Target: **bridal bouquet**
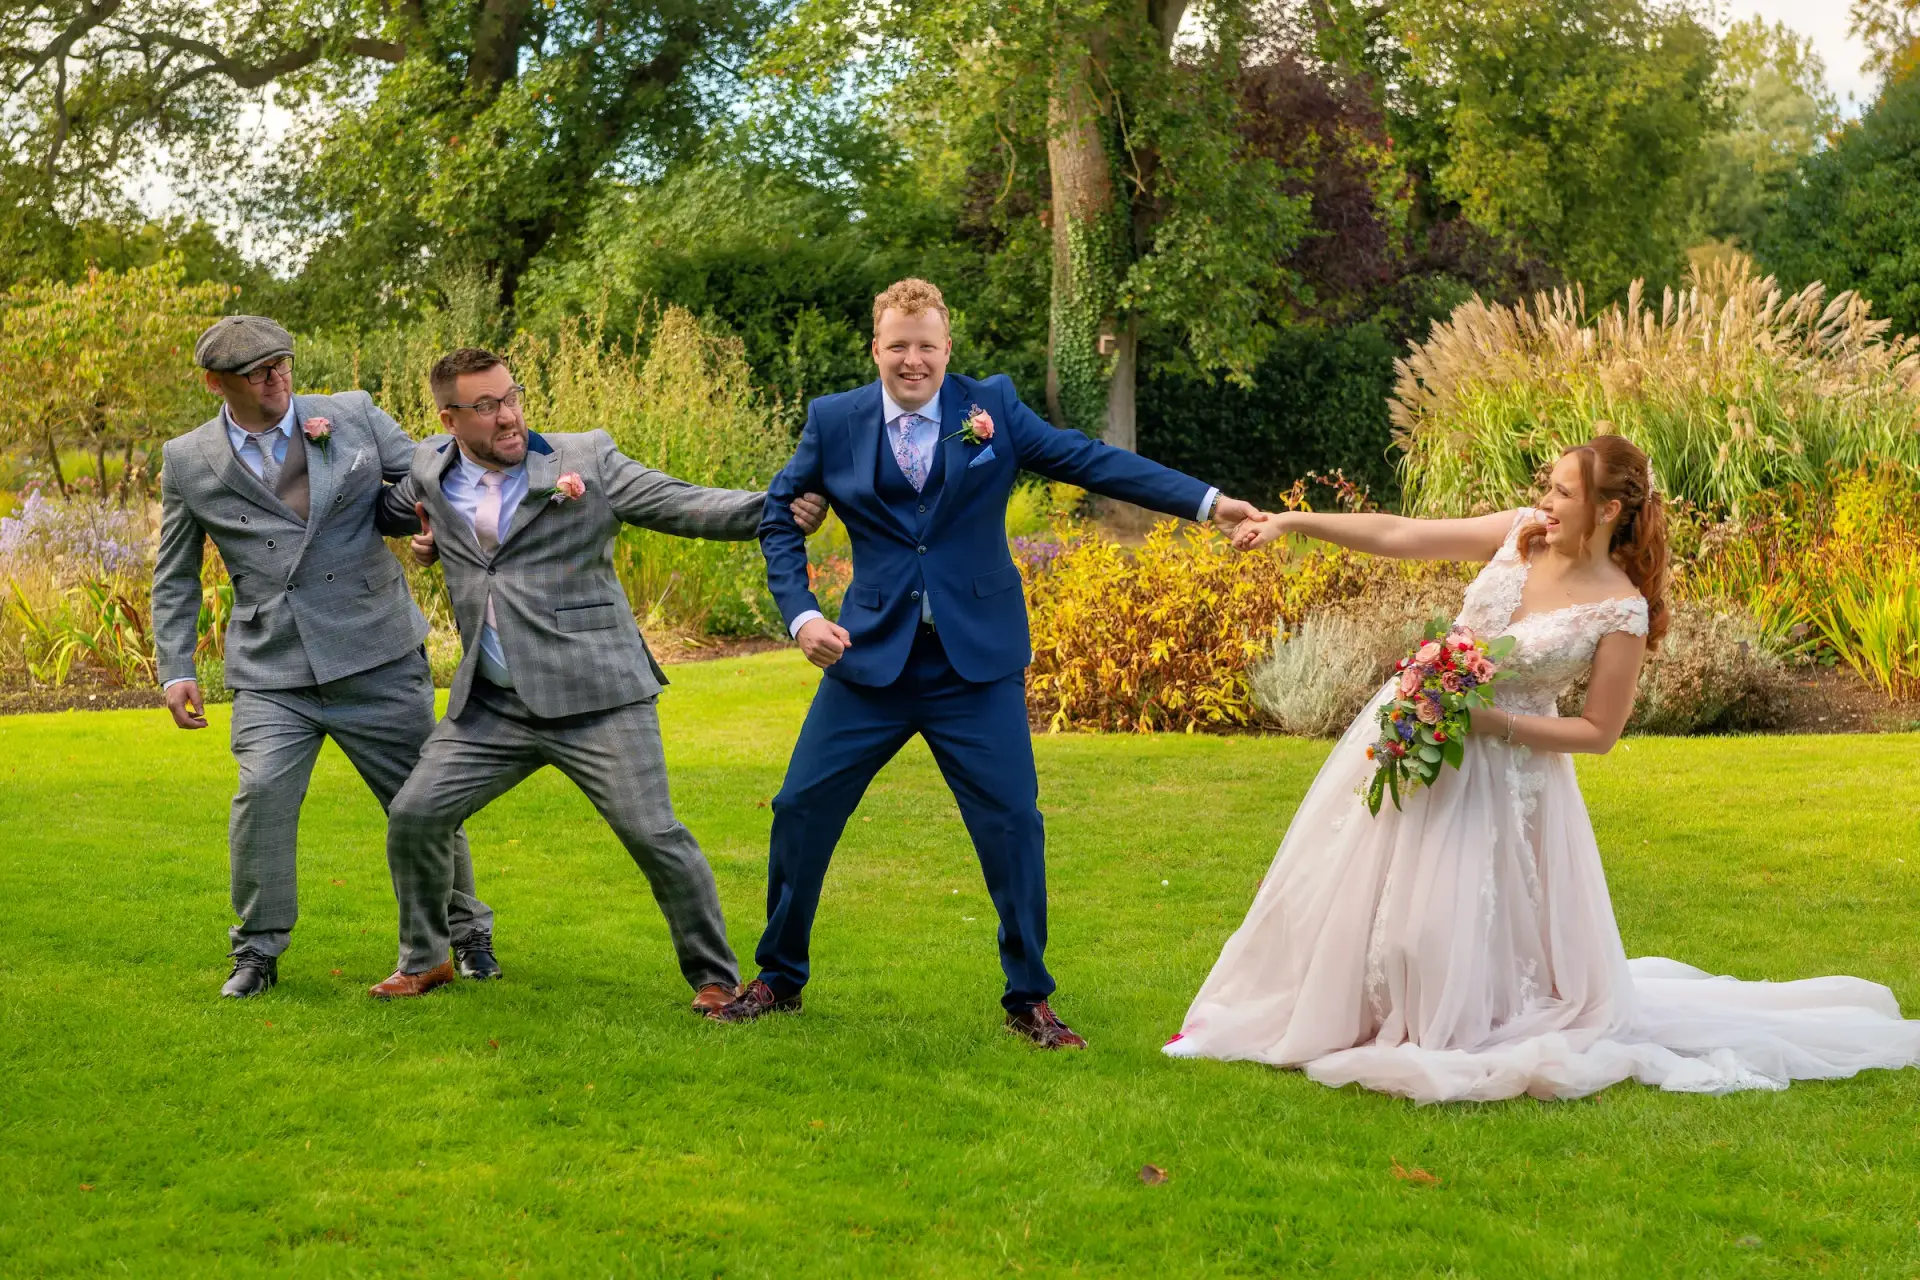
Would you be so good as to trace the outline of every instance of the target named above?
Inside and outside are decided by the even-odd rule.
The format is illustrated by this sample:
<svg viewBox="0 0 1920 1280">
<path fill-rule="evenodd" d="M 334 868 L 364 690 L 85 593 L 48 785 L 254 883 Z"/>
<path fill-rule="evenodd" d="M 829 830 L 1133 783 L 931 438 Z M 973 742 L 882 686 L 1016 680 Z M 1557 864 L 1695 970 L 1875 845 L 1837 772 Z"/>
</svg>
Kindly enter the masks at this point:
<svg viewBox="0 0 1920 1280">
<path fill-rule="evenodd" d="M 1395 697 L 1382 706 L 1377 716 L 1381 732 L 1378 742 L 1366 749 L 1377 769 L 1364 794 L 1370 813 L 1377 815 L 1384 796 L 1390 795 L 1397 810 L 1402 790 L 1435 783 L 1443 762 L 1459 769 L 1464 757 L 1464 738 L 1470 727 L 1472 710 L 1492 707 L 1492 684 L 1501 677 L 1497 665 L 1514 646 L 1512 636 L 1482 642 L 1467 628 L 1451 628 L 1443 618 L 1428 623 L 1418 648 L 1397 663 Z"/>
</svg>

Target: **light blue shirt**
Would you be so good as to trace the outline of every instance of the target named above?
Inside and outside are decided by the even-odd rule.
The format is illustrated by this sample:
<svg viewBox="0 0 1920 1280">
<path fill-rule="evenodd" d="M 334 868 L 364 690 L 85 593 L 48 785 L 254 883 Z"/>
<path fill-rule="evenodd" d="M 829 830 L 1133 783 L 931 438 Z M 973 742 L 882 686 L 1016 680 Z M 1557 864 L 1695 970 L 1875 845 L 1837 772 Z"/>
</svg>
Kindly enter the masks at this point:
<svg viewBox="0 0 1920 1280">
<path fill-rule="evenodd" d="M 919 419 L 911 426 L 909 440 L 923 471 L 930 475 L 935 451 L 941 439 L 940 387 L 936 386 L 932 396 L 924 406 L 912 411 Z M 884 444 L 891 451 L 902 428 L 900 420 L 910 412 L 902 408 L 882 386 Z M 1218 488 L 1209 488 L 1194 519 L 1202 523 L 1208 520 L 1219 494 Z M 790 635 L 795 635 L 808 621 L 824 616 L 817 610 L 806 610 L 799 614 L 790 625 Z M 930 591 L 921 593 L 921 618 L 924 623 L 933 622 L 932 595 Z"/>
<path fill-rule="evenodd" d="M 442 491 L 449 504 L 466 520 L 477 536 L 476 518 L 483 489 L 482 478 L 490 470 L 468 458 L 456 443 L 457 463 L 442 479 Z M 497 533 L 502 540 L 511 527 L 515 512 L 528 493 L 530 483 L 524 463 L 502 471 L 501 502 Z M 485 624 L 483 615 L 479 663 L 480 672 L 489 680 L 504 687 L 513 687 L 496 628 Z"/>
<path fill-rule="evenodd" d="M 233 419 L 223 402 L 220 413 L 235 452 L 256 478 L 262 479 L 260 456 L 246 445 L 257 437 L 238 425 Z M 290 397 L 288 409 L 276 426 L 259 433 L 259 444 L 273 448 L 276 464 L 283 464 L 295 424 L 295 411 L 293 402 Z M 274 432 L 279 434 L 269 442 L 265 437 Z"/>
</svg>

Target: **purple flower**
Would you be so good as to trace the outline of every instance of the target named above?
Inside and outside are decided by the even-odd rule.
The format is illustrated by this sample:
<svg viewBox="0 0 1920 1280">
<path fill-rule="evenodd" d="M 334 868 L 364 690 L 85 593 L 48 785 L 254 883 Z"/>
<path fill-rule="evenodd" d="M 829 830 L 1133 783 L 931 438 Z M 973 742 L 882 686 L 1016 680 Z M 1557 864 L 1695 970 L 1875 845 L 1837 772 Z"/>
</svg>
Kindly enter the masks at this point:
<svg viewBox="0 0 1920 1280">
<path fill-rule="evenodd" d="M 148 522 L 144 508 L 114 506 L 100 500 L 82 499 L 71 501 L 49 499 L 37 490 L 29 493 L 14 516 L 0 518 L 0 563 L 20 565 L 30 562 L 57 570 L 69 578 L 143 575 L 151 571 Z"/>
</svg>

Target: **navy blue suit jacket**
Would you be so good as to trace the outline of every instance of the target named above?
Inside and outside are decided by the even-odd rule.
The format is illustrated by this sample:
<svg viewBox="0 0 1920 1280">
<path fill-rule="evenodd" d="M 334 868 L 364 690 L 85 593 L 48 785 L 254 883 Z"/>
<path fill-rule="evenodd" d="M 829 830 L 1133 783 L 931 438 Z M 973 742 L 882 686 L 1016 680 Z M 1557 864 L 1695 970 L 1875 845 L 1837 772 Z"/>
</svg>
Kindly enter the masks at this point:
<svg viewBox="0 0 1920 1280">
<path fill-rule="evenodd" d="M 1030 635 L 1019 569 L 1012 561 L 1005 532 L 1005 507 L 1019 471 L 1025 470 L 1172 515 L 1193 519 L 1210 487 L 1198 480 L 1074 431 L 1053 428 L 1021 402 L 1004 374 L 980 381 L 948 373 L 940 390 L 943 481 L 922 532 L 917 535 L 875 493 L 884 429 L 880 382 L 812 400 L 796 454 L 769 487 L 759 535 L 768 568 L 769 586 L 786 623 L 819 605 L 809 586 L 805 541 L 788 508 L 797 495 L 810 491 L 824 494 L 849 531 L 855 568 L 838 620 L 850 634 L 851 646 L 827 674 L 864 686 L 889 686 L 903 671 L 921 613 L 918 592 L 927 591 L 948 659 L 960 677 L 977 683 L 996 680 L 1022 670 L 1031 660 Z M 969 445 L 958 434 L 975 406 L 991 415 L 996 430 L 988 443 Z"/>
</svg>

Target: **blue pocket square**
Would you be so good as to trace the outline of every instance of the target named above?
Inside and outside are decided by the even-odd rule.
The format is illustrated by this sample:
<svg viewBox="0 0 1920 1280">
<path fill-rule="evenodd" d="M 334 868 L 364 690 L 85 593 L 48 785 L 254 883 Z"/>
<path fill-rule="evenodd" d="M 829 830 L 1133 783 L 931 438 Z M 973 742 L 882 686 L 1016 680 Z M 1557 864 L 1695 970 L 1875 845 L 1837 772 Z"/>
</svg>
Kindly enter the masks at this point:
<svg viewBox="0 0 1920 1280">
<path fill-rule="evenodd" d="M 993 447 L 990 443 L 968 463 L 968 469 L 971 469 L 989 461 L 995 456 Z"/>
</svg>

